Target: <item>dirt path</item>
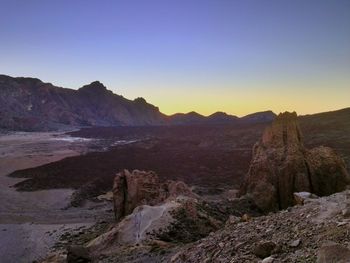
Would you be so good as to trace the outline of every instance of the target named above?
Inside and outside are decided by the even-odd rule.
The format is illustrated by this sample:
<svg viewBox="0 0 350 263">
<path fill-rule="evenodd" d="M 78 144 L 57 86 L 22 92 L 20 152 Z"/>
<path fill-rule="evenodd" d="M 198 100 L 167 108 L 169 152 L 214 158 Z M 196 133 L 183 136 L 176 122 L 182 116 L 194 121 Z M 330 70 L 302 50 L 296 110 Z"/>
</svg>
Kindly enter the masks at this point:
<svg viewBox="0 0 350 263">
<path fill-rule="evenodd" d="M 83 226 L 90 226 L 100 218 L 108 217 L 108 204 L 100 204 L 88 203 L 86 207 L 65 209 L 69 203 L 73 189 L 60 189 L 29 192 L 18 192 L 11 186 L 24 179 L 11 178 L 6 175 L 16 170 L 32 167 L 59 160 L 69 156 L 78 155 L 86 151 L 90 142 L 89 140 L 68 137 L 60 133 L 16 133 L 14 134 L 0 136 L 0 198 L 1 202 L 0 209 L 0 263 L 27 263 L 44 256 L 56 241 L 63 231 L 73 230 Z"/>
</svg>

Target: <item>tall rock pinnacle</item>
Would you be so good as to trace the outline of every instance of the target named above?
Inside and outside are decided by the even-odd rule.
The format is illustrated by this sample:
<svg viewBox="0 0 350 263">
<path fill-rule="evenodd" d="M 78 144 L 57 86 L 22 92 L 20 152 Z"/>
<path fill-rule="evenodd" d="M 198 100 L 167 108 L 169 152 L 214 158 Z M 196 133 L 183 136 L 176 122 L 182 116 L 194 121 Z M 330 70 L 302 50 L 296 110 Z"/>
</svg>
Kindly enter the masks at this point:
<svg viewBox="0 0 350 263">
<path fill-rule="evenodd" d="M 325 147 L 320 147 L 308 150 L 303 146 L 301 132 L 297 120 L 297 114 L 286 112 L 280 114 L 272 124 L 271 126 L 266 129 L 260 141 L 256 143 L 253 149 L 253 156 L 248 173 L 242 186 L 241 192 L 249 195 L 260 209 L 264 211 L 273 211 L 293 205 L 293 193 L 304 191 L 314 193 L 321 196 L 344 190 L 346 186 L 350 181 L 350 177 L 345 168 L 345 163 L 331 148 Z"/>
</svg>

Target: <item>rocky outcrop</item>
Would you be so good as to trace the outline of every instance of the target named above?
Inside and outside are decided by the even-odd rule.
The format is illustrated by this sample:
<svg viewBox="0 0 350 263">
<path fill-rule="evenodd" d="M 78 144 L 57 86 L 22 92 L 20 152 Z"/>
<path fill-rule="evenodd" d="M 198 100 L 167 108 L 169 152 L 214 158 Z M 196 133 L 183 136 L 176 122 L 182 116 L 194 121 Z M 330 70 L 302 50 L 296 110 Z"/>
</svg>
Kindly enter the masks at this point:
<svg viewBox="0 0 350 263">
<path fill-rule="evenodd" d="M 105 233 L 90 241 L 87 245 L 87 247 L 93 257 L 98 258 L 101 254 L 105 255 L 109 255 L 110 262 L 133 262 L 129 256 L 140 254 L 134 251 L 141 248 L 154 251 L 160 244 L 163 250 L 168 249 L 176 244 L 182 244 L 194 242 L 221 228 L 223 223 L 208 207 L 208 205 L 197 199 L 189 197 L 182 196 L 177 198 L 168 200 L 156 206 L 142 205 L 135 208 L 131 214 L 123 218 Z M 146 262 L 169 262 L 169 260 L 152 260 Z M 141 259 L 134 262 L 144 262 Z M 147 254 L 152 254 L 149 250 Z"/>
<path fill-rule="evenodd" d="M 327 147 L 319 147 L 308 151 L 303 145 L 301 132 L 297 122 L 297 114 L 286 112 L 279 115 L 269 128 L 266 129 L 260 141 L 253 147 L 253 156 L 249 170 L 241 190 L 242 194 L 248 194 L 259 208 L 264 211 L 273 211 L 286 208 L 293 205 L 294 196 L 293 192 L 309 192 L 321 196 L 327 195 L 344 190 L 346 186 L 350 181 L 350 177 L 346 170 L 344 161 L 331 149 Z"/>
<path fill-rule="evenodd" d="M 344 190 L 345 185 L 349 183 L 349 176 L 346 169 L 343 159 L 338 155 L 331 148 L 322 146 L 313 149 L 306 152 L 306 159 L 308 163 L 310 171 L 310 179 L 313 193 L 314 193 L 320 196 L 330 195 L 330 194 Z"/>
<path fill-rule="evenodd" d="M 157 175 L 153 172 L 148 172 L 136 170 L 131 172 L 124 170 L 115 176 L 113 191 L 115 214 L 117 222 L 113 227 L 103 234 L 90 241 L 87 246 L 92 255 L 97 257 L 101 254 L 112 254 L 120 257 L 122 252 L 139 245 L 146 246 L 155 243 L 188 243 L 193 242 L 208 235 L 209 233 L 219 229 L 224 223 L 223 218 L 218 216 L 218 211 L 192 193 L 188 186 L 182 182 L 168 181 L 161 183 Z"/>
<path fill-rule="evenodd" d="M 169 180 L 163 183 L 161 183 L 157 175 L 153 171 L 148 172 L 135 170 L 130 173 L 127 169 L 123 171 L 118 173 L 114 180 L 113 193 L 115 217 L 117 221 L 123 217 L 132 213 L 137 206 L 144 205 L 150 205 L 152 206 L 161 203 L 167 199 L 174 198 L 181 195 L 191 197 L 196 197 L 185 183 L 181 182 L 177 182 Z"/>
</svg>

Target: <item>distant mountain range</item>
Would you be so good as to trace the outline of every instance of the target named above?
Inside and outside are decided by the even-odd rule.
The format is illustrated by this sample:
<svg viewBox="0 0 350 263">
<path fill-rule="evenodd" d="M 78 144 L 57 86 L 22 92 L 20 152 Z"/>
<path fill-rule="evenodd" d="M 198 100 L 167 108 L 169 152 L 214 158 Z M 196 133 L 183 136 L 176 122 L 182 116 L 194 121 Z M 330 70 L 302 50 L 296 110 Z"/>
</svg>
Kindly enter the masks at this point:
<svg viewBox="0 0 350 263">
<path fill-rule="evenodd" d="M 4 75 L 0 75 L 0 128 L 10 130 L 40 131 L 49 130 L 68 129 L 73 127 L 100 126 L 133 126 L 156 125 L 210 125 L 225 124 L 270 122 L 277 116 L 271 111 L 266 111 L 251 114 L 241 118 L 221 112 L 217 112 L 209 116 L 204 116 L 195 112 L 185 113 L 179 113 L 169 116 L 160 112 L 158 107 L 148 103 L 142 98 L 138 98 L 134 100 L 129 100 L 120 95 L 115 94 L 106 88 L 102 83 L 95 81 L 76 90 L 58 87 L 35 78 L 13 77 Z"/>
</svg>

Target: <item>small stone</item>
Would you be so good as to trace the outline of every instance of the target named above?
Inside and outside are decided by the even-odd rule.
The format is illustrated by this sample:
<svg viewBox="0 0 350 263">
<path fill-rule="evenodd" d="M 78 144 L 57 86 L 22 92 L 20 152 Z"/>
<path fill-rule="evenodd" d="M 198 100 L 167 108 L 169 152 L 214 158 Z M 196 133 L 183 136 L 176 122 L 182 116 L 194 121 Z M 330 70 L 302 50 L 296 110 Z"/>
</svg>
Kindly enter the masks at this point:
<svg viewBox="0 0 350 263">
<path fill-rule="evenodd" d="M 272 257 L 268 257 L 264 259 L 263 259 L 261 263 L 270 263 L 274 262 L 275 259 Z"/>
<path fill-rule="evenodd" d="M 337 227 L 339 227 L 347 224 L 347 222 L 339 222 L 337 225 Z"/>
<path fill-rule="evenodd" d="M 349 217 L 350 215 L 350 208 L 346 208 L 342 210 L 342 213 L 343 217 Z"/>
<path fill-rule="evenodd" d="M 297 247 L 301 244 L 301 240 L 300 239 L 296 239 L 298 240 L 295 240 L 288 245 L 291 247 Z"/>
<path fill-rule="evenodd" d="M 247 214 L 245 214 L 241 217 L 241 221 L 243 222 L 247 222 L 251 220 L 251 216 Z"/>
<path fill-rule="evenodd" d="M 246 244 L 246 242 L 238 242 L 240 243 L 236 244 L 235 249 L 236 250 L 237 250 Z"/>
<path fill-rule="evenodd" d="M 241 219 L 240 218 L 236 216 L 230 215 L 228 220 L 226 221 L 226 225 L 232 225 L 237 223 L 240 222 Z"/>
</svg>

